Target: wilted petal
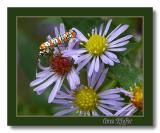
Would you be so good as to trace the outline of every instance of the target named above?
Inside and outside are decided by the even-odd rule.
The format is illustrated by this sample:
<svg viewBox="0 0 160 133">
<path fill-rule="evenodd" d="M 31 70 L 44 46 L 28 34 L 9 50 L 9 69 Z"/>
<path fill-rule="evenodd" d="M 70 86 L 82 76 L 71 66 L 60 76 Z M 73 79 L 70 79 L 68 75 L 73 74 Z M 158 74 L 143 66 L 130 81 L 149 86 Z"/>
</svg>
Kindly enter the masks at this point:
<svg viewBox="0 0 160 133">
<path fill-rule="evenodd" d="M 51 68 L 49 67 L 45 67 L 41 65 L 41 61 L 39 59 L 37 65 L 38 65 L 38 69 L 39 67 L 40 69 L 46 71 L 44 70 L 49 70 Z"/>
</svg>

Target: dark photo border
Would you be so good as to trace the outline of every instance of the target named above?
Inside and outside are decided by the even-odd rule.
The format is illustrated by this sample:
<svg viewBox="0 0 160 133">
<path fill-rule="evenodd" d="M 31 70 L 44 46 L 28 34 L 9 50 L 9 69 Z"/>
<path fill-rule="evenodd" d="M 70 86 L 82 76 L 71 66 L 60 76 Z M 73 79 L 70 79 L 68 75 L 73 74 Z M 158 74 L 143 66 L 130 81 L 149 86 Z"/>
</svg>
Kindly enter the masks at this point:
<svg viewBox="0 0 160 133">
<path fill-rule="evenodd" d="M 153 13 L 153 9 L 148 7 L 149 8 L 17 8 L 9 7 L 8 10 L 8 126 L 25 125 L 44 125 L 69 126 L 73 125 L 92 126 L 131 126 L 152 126 L 153 124 L 153 66 Z M 141 117 L 83 117 L 33 117 L 18 117 L 16 114 L 16 56 L 16 17 L 19 16 L 94 16 L 132 16 L 130 17 L 138 16 L 143 17 L 144 25 L 144 40 L 143 42 L 145 46 L 144 49 L 144 107 L 144 115 Z M 125 121 L 130 121 L 128 123 Z"/>
</svg>

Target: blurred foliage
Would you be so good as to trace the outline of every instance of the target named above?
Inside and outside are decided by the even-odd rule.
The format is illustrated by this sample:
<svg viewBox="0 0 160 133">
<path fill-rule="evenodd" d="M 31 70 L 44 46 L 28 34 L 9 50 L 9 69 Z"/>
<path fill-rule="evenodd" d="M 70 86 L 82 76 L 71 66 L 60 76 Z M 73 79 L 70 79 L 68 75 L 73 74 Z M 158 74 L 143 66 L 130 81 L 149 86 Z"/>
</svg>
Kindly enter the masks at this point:
<svg viewBox="0 0 160 133">
<path fill-rule="evenodd" d="M 36 67 L 36 61 L 38 50 L 39 45 L 46 40 L 46 36 L 50 34 L 54 36 L 54 27 L 59 25 L 59 23 L 63 22 L 67 30 L 71 29 L 73 27 L 77 28 L 82 31 L 83 34 L 87 36 L 87 33 L 91 33 L 91 29 L 95 27 L 99 27 L 101 23 L 105 24 L 110 17 L 19 17 L 18 20 L 17 34 L 18 36 L 17 55 L 18 65 L 17 63 L 18 70 L 17 72 L 18 84 L 17 88 L 18 92 L 18 115 L 51 115 L 59 109 L 58 105 L 48 104 L 48 96 L 52 88 L 47 89 L 45 93 L 40 96 L 33 92 L 29 85 L 30 82 L 35 79 Z M 115 66 L 110 68 L 107 76 L 100 90 L 109 89 L 117 86 L 127 89 L 135 83 L 143 83 L 143 41 L 142 43 L 143 38 L 142 19 L 137 17 L 131 18 L 133 17 L 113 17 L 112 25 L 108 32 L 111 32 L 118 24 L 129 24 L 130 26 L 128 30 L 121 35 L 123 36 L 131 33 L 134 37 L 126 47 L 129 49 L 125 52 L 120 53 L 116 53 L 118 56 L 121 62 L 120 64 L 115 64 Z M 83 70 L 80 75 L 82 83 L 86 85 L 86 70 Z M 65 81 L 66 85 L 68 83 Z M 141 114 L 140 112 L 136 114 Z"/>
</svg>

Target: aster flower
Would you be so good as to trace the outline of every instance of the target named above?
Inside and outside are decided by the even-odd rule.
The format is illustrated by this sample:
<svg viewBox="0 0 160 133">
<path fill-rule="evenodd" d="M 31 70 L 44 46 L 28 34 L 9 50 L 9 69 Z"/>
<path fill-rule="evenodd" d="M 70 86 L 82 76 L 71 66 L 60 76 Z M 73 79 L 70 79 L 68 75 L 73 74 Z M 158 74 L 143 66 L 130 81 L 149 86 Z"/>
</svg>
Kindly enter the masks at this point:
<svg viewBox="0 0 160 133">
<path fill-rule="evenodd" d="M 136 111 L 144 109 L 143 108 L 143 91 L 142 86 L 137 86 L 136 84 L 132 87 L 130 87 L 130 90 L 132 91 L 128 91 L 121 88 L 120 92 L 121 90 L 121 94 L 122 93 L 129 97 L 130 99 L 130 103 L 129 103 L 121 109 L 117 111 L 114 115 L 115 116 L 132 116 Z"/>
<path fill-rule="evenodd" d="M 120 92 L 119 88 L 116 88 L 103 91 L 99 91 L 101 90 L 99 89 L 103 82 L 105 78 L 108 71 L 108 68 L 104 69 L 104 71 L 103 72 L 104 64 L 102 63 L 101 62 L 99 71 L 97 72 L 94 71 L 92 77 L 88 77 L 88 84 L 87 86 L 81 85 L 77 86 L 77 87 L 75 90 L 69 89 L 65 86 L 64 86 L 63 90 L 59 91 L 56 96 L 56 97 L 53 102 L 54 103 L 59 104 L 62 110 L 54 114 L 54 116 L 61 116 L 65 115 L 69 113 L 75 112 L 78 116 L 98 116 L 102 115 L 107 116 L 113 116 L 113 112 L 114 112 L 121 109 L 124 105 L 125 103 L 121 102 L 124 100 L 118 93 Z"/>
<path fill-rule="evenodd" d="M 74 28 L 72 28 L 77 34 L 76 38 L 77 37 L 81 42 L 81 46 L 82 44 L 83 48 L 76 50 L 63 51 L 65 56 L 72 56 L 74 59 L 76 64 L 78 64 L 77 72 L 78 71 L 79 71 L 87 64 L 91 61 L 91 64 L 88 72 L 88 76 L 91 76 L 94 70 L 98 73 L 100 61 L 101 62 L 102 62 L 111 66 L 113 66 L 115 62 L 116 63 L 120 63 L 120 62 L 116 54 L 112 53 L 115 52 L 121 52 L 126 50 L 126 48 L 122 47 L 129 43 L 128 39 L 129 40 L 132 36 L 133 35 L 127 35 L 118 39 L 115 39 L 121 34 L 128 29 L 129 26 L 127 24 L 121 25 L 121 24 L 116 27 L 113 31 L 108 34 L 108 33 L 112 20 L 109 20 L 104 30 L 103 29 L 103 25 L 105 24 L 101 24 L 99 29 L 97 32 L 97 27 L 93 28 L 91 34 L 88 33 L 89 38 L 87 39 L 78 29 Z"/>
<path fill-rule="evenodd" d="M 62 53 L 63 50 L 67 49 L 71 49 L 73 48 L 76 41 L 71 40 L 65 48 L 65 45 L 61 45 L 61 47 L 57 48 L 56 46 L 53 50 L 53 55 L 49 66 L 47 67 L 42 66 L 40 60 L 38 62 L 38 67 L 43 71 L 36 73 L 36 79 L 34 80 L 30 83 L 30 87 L 35 87 L 34 90 L 39 95 L 43 93 L 50 85 L 53 85 L 53 88 L 50 94 L 48 99 L 48 103 L 51 103 L 55 97 L 57 92 L 59 91 L 62 85 L 65 78 L 67 78 L 68 81 L 71 89 L 75 89 L 78 84 L 79 86 L 80 82 L 79 77 L 75 70 L 74 65 L 73 67 L 73 62 L 71 57 L 64 57 Z M 55 35 L 64 34 L 65 30 L 64 25 L 62 24 L 60 24 L 60 30 L 59 32 L 57 27 L 55 27 Z"/>
</svg>

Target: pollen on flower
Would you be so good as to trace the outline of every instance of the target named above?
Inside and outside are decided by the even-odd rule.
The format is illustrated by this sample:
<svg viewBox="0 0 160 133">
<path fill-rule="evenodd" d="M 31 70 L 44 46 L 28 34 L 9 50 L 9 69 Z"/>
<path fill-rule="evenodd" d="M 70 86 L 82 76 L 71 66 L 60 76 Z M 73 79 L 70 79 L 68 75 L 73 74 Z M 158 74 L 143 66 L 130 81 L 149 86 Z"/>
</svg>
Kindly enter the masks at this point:
<svg viewBox="0 0 160 133">
<path fill-rule="evenodd" d="M 74 101 L 77 106 L 78 106 L 81 111 L 89 111 L 94 110 L 95 106 L 96 107 L 98 100 L 98 95 L 97 95 L 95 90 L 93 88 L 84 86 L 84 87 L 75 91 L 74 90 L 75 99 Z"/>
<path fill-rule="evenodd" d="M 92 54 L 96 56 L 99 55 L 100 55 L 105 51 L 107 47 L 107 43 L 106 38 L 103 37 L 99 35 L 92 35 L 89 40 L 88 40 L 84 46 L 85 46 L 88 51 Z"/>
<path fill-rule="evenodd" d="M 141 86 L 134 85 L 136 86 L 132 87 L 131 87 L 133 98 L 132 96 L 131 101 L 135 107 L 136 106 L 138 108 L 142 109 L 143 107 L 143 90 Z"/>
<path fill-rule="evenodd" d="M 64 75 L 68 73 L 68 71 L 69 73 L 72 67 L 72 60 L 71 59 L 66 57 L 62 57 L 62 55 L 60 54 L 56 54 L 58 55 L 54 55 L 51 61 L 51 67 L 56 74 L 60 75 Z"/>
</svg>

